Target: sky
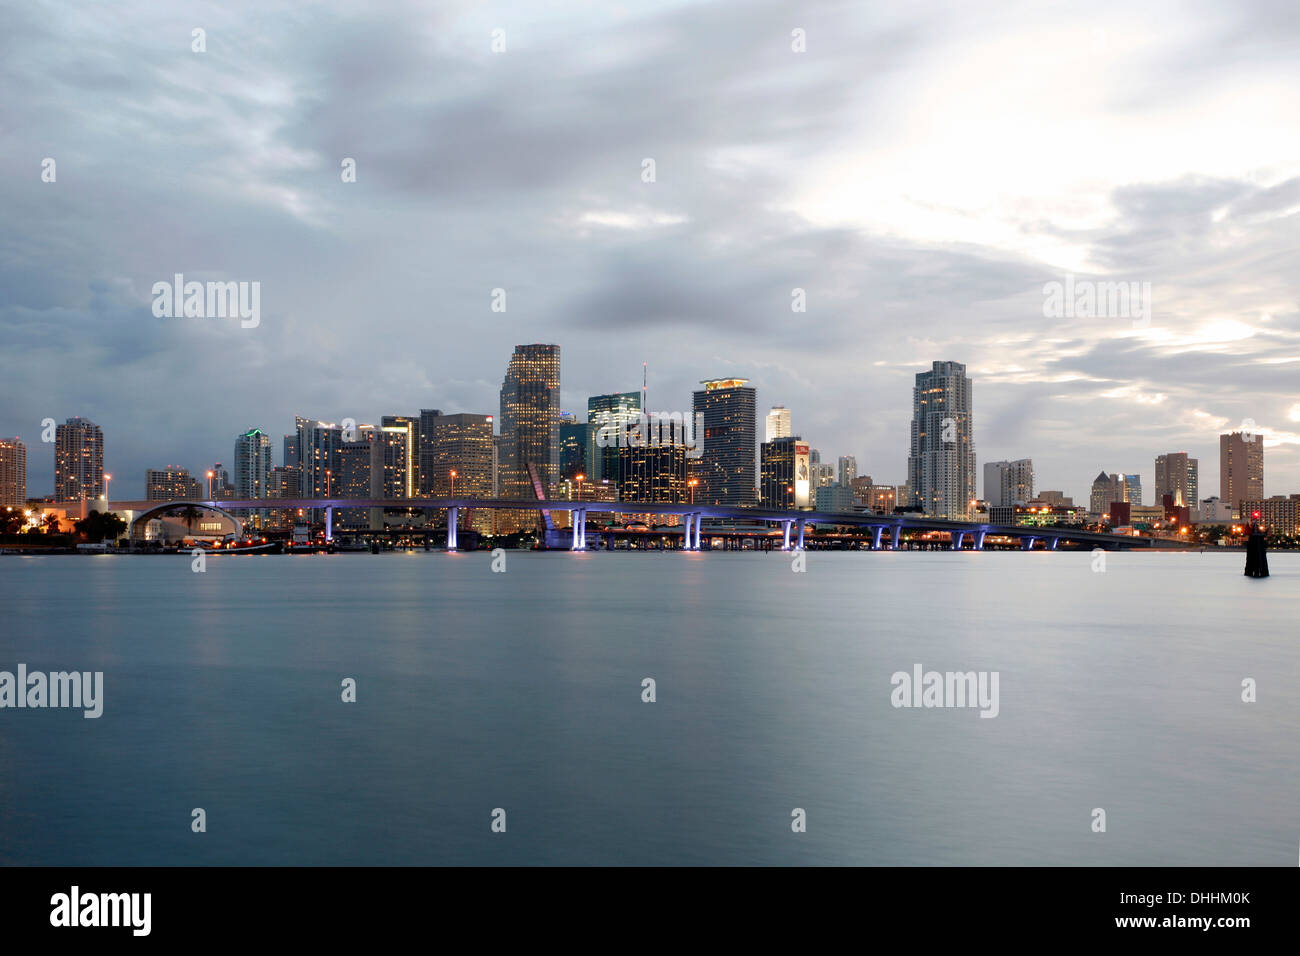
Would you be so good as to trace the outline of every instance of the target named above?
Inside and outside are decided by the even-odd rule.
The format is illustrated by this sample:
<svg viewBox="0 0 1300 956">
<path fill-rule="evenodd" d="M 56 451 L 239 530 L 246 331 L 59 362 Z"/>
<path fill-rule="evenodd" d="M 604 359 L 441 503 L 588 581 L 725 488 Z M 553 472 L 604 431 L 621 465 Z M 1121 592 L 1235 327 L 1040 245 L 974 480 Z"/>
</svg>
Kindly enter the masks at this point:
<svg viewBox="0 0 1300 956">
<path fill-rule="evenodd" d="M 1246 426 L 1265 438 L 1265 494 L 1300 493 L 1300 23 L 1291 0 L 1113 3 L 568 2 L 128 3 L 94 5 L 4 4 L 0 54 L 0 433 L 28 443 L 30 496 L 53 491 L 53 446 L 40 444 L 41 420 L 82 415 L 102 426 L 115 498 L 143 497 L 145 468 L 230 463 L 236 434 L 255 426 L 282 436 L 299 416 L 365 422 L 427 408 L 497 414 L 502 375 L 516 343 L 562 345 L 562 407 L 582 413 L 588 395 L 638 389 L 647 362 L 651 408 L 686 411 L 700 379 L 745 376 L 757 387 L 759 410 L 788 405 L 795 431 L 830 459 L 851 453 L 878 484 L 905 480 L 913 378 L 937 359 L 965 362 L 973 383 L 977 460 L 1032 457 L 1039 489 L 1061 489 L 1082 503 L 1097 472 L 1141 473 L 1149 504 L 1157 454 L 1184 450 L 1200 458 L 1202 497 L 1218 493 L 1218 434 Z M 154 283 L 185 280 L 259 282 L 261 321 L 154 315 Z M 1048 314 L 1046 287 L 1074 281 L 1149 283 L 1151 314 Z"/>
</svg>

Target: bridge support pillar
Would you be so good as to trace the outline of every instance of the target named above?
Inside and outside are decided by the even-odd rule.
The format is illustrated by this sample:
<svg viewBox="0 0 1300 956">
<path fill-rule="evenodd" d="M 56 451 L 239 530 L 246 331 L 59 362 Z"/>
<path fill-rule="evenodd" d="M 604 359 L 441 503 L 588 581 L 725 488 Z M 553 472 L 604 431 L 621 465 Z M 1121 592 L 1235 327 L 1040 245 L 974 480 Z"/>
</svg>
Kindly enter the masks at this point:
<svg viewBox="0 0 1300 956">
<path fill-rule="evenodd" d="M 1049 550 L 1056 550 L 1060 540 L 1059 536 L 1053 536 L 1048 539 L 1048 546 Z"/>
<path fill-rule="evenodd" d="M 458 507 L 453 506 L 448 509 L 447 530 L 447 543 L 446 547 L 447 551 L 453 551 L 457 550 L 457 539 Z"/>
<path fill-rule="evenodd" d="M 1022 549 L 1028 551 L 1033 550 L 1034 543 L 1036 539 L 1034 536 L 1030 536 L 1022 538 Z"/>
<path fill-rule="evenodd" d="M 327 542 L 332 540 L 332 507 L 327 507 L 324 509 L 325 521 L 325 537 Z"/>
<path fill-rule="evenodd" d="M 802 551 L 805 547 L 804 539 L 805 529 L 805 522 L 803 519 L 799 519 L 797 523 L 797 549 Z"/>
<path fill-rule="evenodd" d="M 693 544 L 692 529 L 696 516 L 692 514 L 685 514 L 683 517 L 684 530 L 683 545 L 683 550 L 689 551 L 693 549 Z"/>
<path fill-rule="evenodd" d="M 782 551 L 790 551 L 791 529 L 792 522 L 788 520 L 782 520 L 783 534 L 783 538 Z"/>
<path fill-rule="evenodd" d="M 880 550 L 882 537 L 884 528 L 882 526 L 878 526 L 873 529 L 872 550 Z"/>
<path fill-rule="evenodd" d="M 701 513 L 697 513 L 693 524 L 694 532 L 693 550 L 698 551 L 702 550 L 701 539 L 702 520 L 703 516 Z"/>
<path fill-rule="evenodd" d="M 962 548 L 965 536 L 965 532 L 952 532 L 952 550 L 960 551 Z"/>
<path fill-rule="evenodd" d="M 896 524 L 892 529 L 892 550 L 896 550 L 900 549 L 902 524 Z"/>
<path fill-rule="evenodd" d="M 572 539 L 571 550 L 578 551 L 585 550 L 585 510 L 581 509 L 576 509 L 571 511 L 572 533 Z"/>
<path fill-rule="evenodd" d="M 982 551 L 984 546 L 985 537 L 987 532 L 982 529 L 974 532 L 974 549 L 978 551 Z"/>
</svg>

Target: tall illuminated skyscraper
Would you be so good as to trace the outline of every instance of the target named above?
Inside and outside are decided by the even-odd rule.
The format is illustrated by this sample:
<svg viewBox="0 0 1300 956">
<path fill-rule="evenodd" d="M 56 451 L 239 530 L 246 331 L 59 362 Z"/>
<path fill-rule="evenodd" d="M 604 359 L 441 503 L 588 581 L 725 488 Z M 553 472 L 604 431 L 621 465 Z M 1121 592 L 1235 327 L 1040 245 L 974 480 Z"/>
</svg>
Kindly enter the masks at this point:
<svg viewBox="0 0 1300 956">
<path fill-rule="evenodd" d="M 754 506 L 757 499 L 756 389 L 747 385 L 747 379 L 715 379 L 701 381 L 704 388 L 693 393 L 693 413 L 702 415 L 703 435 L 695 438 L 702 443 L 702 453 L 697 467 L 700 483 L 696 496 L 696 503 L 735 506 Z"/>
<path fill-rule="evenodd" d="M 27 496 L 26 487 L 27 462 L 26 447 L 19 437 L 9 439 L 0 439 L 0 507 L 24 508 Z"/>
<path fill-rule="evenodd" d="M 914 410 L 911 426 L 911 445 L 908 463 L 908 482 L 913 500 L 929 515 L 961 521 L 969 517 L 972 502 L 976 497 L 976 467 L 973 429 L 972 386 L 963 363 L 936 360 L 929 372 L 917 373 L 913 397 Z"/>
<path fill-rule="evenodd" d="M 384 452 L 383 498 L 412 498 L 417 495 L 419 484 L 418 472 L 420 451 L 419 419 L 411 416 L 389 415 L 381 418 L 381 434 Z"/>
<path fill-rule="evenodd" d="M 432 420 L 429 438 L 429 487 L 433 497 L 450 497 L 454 487 L 455 497 L 492 498 L 492 474 L 493 416 L 469 413 L 438 415 Z M 456 472 L 453 483 L 452 471 Z"/>
<path fill-rule="evenodd" d="M 509 363 L 500 393 L 500 493 L 503 498 L 527 500 L 535 497 L 529 477 L 528 464 L 535 465 L 544 491 L 548 491 L 559 477 L 560 362 L 560 346 L 548 344 L 517 345 Z"/>
<path fill-rule="evenodd" d="M 629 428 L 636 425 L 642 410 L 640 391 L 590 396 L 587 405 L 588 425 L 587 436 L 588 444 L 586 460 L 588 469 L 586 475 L 589 482 L 609 481 L 616 484 L 620 475 L 620 448 L 627 443 L 625 439 Z"/>
<path fill-rule="evenodd" d="M 56 428 L 55 500 L 70 501 L 100 498 L 105 492 L 103 477 L 104 469 L 104 440 L 102 430 L 95 423 L 74 416 Z"/>
<path fill-rule="evenodd" d="M 269 492 L 269 477 L 271 466 L 271 438 L 260 429 L 252 428 L 236 437 L 234 452 L 234 479 L 235 497 L 241 499 L 258 499 L 267 497 Z"/>
<path fill-rule="evenodd" d="M 433 454 L 433 445 L 434 423 L 442 413 L 440 409 L 421 409 L 419 414 L 418 469 L 418 494 L 425 497 L 432 496 Z"/>
</svg>

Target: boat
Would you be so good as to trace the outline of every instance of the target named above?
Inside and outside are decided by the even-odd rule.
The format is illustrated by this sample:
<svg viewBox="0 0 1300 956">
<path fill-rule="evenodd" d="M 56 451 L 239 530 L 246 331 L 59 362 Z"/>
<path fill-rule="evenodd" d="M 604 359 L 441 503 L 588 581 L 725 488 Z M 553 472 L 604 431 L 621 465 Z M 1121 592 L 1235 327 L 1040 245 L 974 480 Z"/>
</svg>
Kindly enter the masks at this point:
<svg viewBox="0 0 1300 956">
<path fill-rule="evenodd" d="M 315 541 L 311 539 L 308 525 L 299 523 L 294 526 L 291 539 L 284 544 L 284 553 L 292 554 L 301 553 L 332 553 L 335 549 L 333 542 Z"/>
<path fill-rule="evenodd" d="M 195 548 L 203 551 L 205 555 L 210 554 L 272 554 L 283 553 L 284 543 L 280 541 L 269 541 L 263 537 L 258 539 L 230 540 L 209 543 L 195 542 L 179 549 L 178 553 L 192 555 Z"/>
</svg>

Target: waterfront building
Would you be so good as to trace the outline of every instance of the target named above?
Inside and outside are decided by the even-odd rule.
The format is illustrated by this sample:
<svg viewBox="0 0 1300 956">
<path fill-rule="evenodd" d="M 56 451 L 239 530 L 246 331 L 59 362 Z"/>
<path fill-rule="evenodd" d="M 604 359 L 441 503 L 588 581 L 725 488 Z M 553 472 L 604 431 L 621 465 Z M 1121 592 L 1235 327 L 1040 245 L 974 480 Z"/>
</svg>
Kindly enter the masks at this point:
<svg viewBox="0 0 1300 956">
<path fill-rule="evenodd" d="M 241 499 L 256 499 L 265 498 L 269 491 L 269 474 L 272 466 L 270 437 L 260 429 L 252 428 L 236 437 L 234 452 L 234 497 Z"/>
<path fill-rule="evenodd" d="M 517 345 L 509 363 L 500 393 L 500 423 L 499 474 L 500 496 L 509 499 L 528 500 L 536 497 L 528 466 L 534 466 L 544 494 L 553 486 L 559 475 L 559 448 L 560 346 L 547 344 Z M 536 527 L 538 513 L 530 510 L 498 515 L 498 530 L 516 530 Z"/>
<path fill-rule="evenodd" d="M 973 418 L 972 385 L 963 363 L 935 360 L 930 371 L 915 374 L 910 452 L 908 462 L 908 483 L 912 499 L 927 515 L 962 521 L 969 517 L 972 500 L 976 499 L 976 472 Z"/>
<path fill-rule="evenodd" d="M 1246 499 L 1242 501 L 1240 520 L 1244 526 L 1257 521 L 1270 535 L 1295 536 L 1297 532 L 1298 507 L 1300 509 L 1300 496 L 1291 496 L 1278 495 L 1265 499 Z"/>
<path fill-rule="evenodd" d="M 1243 431 L 1220 435 L 1220 499 L 1239 511 L 1243 500 L 1262 500 L 1264 496 L 1264 457 L 1263 436 Z"/>
<path fill-rule="evenodd" d="M 83 418 L 73 417 L 56 427 L 55 444 L 55 500 L 60 501 L 81 501 L 101 498 L 105 495 L 104 472 L 104 436 L 99 426 Z"/>
<path fill-rule="evenodd" d="M 8 439 L 0 439 L 0 507 L 25 508 L 27 499 L 27 457 L 25 445 L 19 437 Z"/>
<path fill-rule="evenodd" d="M 694 436 L 703 444 L 698 466 L 699 485 L 696 494 L 697 503 L 724 506 L 753 506 L 757 500 L 756 390 L 740 378 L 702 380 L 703 388 L 693 393 L 693 414 L 702 416 L 703 434 Z"/>
<path fill-rule="evenodd" d="M 762 507 L 782 509 L 808 509 L 811 505 L 810 457 L 811 451 L 807 443 L 797 436 L 786 436 L 762 443 L 760 450 L 760 475 L 761 487 L 760 500 Z"/>
</svg>

